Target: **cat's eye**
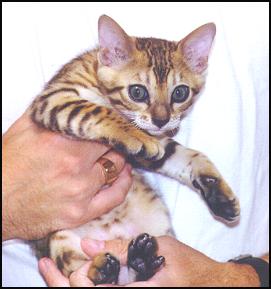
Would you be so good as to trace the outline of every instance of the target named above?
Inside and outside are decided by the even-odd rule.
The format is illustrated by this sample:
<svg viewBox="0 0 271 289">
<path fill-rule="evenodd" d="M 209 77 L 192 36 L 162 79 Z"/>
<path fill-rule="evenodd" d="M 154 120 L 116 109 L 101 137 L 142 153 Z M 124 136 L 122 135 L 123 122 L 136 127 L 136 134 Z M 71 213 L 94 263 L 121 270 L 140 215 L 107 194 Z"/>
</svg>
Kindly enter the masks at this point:
<svg viewBox="0 0 271 289">
<path fill-rule="evenodd" d="M 148 100 L 149 96 L 147 89 L 142 85 L 137 84 L 135 85 L 130 85 L 129 88 L 129 95 L 131 99 L 137 102 L 146 102 Z"/>
<path fill-rule="evenodd" d="M 189 97 L 189 93 L 190 91 L 188 86 L 186 85 L 178 85 L 174 90 L 171 97 L 171 102 L 180 103 L 184 102 Z"/>
</svg>

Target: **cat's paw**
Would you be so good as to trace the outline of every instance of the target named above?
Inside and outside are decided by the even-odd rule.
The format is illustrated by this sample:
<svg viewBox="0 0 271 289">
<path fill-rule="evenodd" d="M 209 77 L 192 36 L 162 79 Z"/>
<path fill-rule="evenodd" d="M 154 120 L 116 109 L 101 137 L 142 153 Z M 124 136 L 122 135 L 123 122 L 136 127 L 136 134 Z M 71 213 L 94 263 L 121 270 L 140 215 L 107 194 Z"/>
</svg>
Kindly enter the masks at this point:
<svg viewBox="0 0 271 289">
<path fill-rule="evenodd" d="M 108 253 L 104 253 L 106 254 L 101 254 L 95 257 L 88 272 L 88 276 L 92 281 L 95 285 L 102 284 L 117 284 L 120 270 L 120 264 L 118 260 L 113 256 Z"/>
<path fill-rule="evenodd" d="M 130 132 L 123 142 L 125 145 L 127 153 L 134 156 L 138 156 L 147 159 L 158 160 L 162 158 L 164 156 L 165 150 L 162 144 L 154 137 L 150 136 L 144 132 L 136 129 L 132 132 Z"/>
<path fill-rule="evenodd" d="M 131 241 L 128 248 L 128 256 L 127 260 L 128 266 L 134 269 L 137 273 L 137 281 L 143 281 L 148 279 L 153 276 L 158 269 L 164 264 L 165 260 L 164 256 L 157 256 L 157 251 L 158 247 L 157 242 L 155 238 L 150 236 L 146 233 L 139 235 L 136 239 Z"/>
<path fill-rule="evenodd" d="M 226 220 L 232 222 L 238 220 L 240 213 L 240 208 L 238 199 L 234 195 L 232 191 L 225 181 L 219 177 L 215 176 L 204 175 L 200 175 L 200 176 L 193 180 L 192 183 L 195 189 L 199 190 L 202 196 L 206 202 L 213 213 L 217 216 L 221 217 Z"/>
</svg>

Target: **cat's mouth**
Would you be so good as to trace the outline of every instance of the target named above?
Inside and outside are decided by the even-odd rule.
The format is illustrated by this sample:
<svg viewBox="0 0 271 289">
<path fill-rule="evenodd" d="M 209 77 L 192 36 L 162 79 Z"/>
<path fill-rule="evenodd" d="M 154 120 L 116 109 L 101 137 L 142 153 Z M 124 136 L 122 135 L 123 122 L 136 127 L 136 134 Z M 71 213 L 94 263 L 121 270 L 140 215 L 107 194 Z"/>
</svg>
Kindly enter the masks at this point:
<svg viewBox="0 0 271 289">
<path fill-rule="evenodd" d="M 179 130 L 179 127 L 177 127 L 176 128 L 169 130 L 161 129 L 153 130 L 154 129 L 145 130 L 150 134 L 156 136 L 163 136 L 172 137 L 176 135 Z"/>
<path fill-rule="evenodd" d="M 135 125 L 134 126 L 147 132 L 151 135 L 159 137 L 167 136 L 168 137 L 172 137 L 176 135 L 179 130 L 180 121 L 179 119 L 171 121 L 171 122 L 167 124 L 163 127 L 159 128 L 158 127 L 153 125 L 148 122 L 143 121 L 136 118 L 135 116 L 130 114 L 126 112 L 124 113 L 122 112 L 123 115 L 130 120 L 131 124 Z"/>
</svg>

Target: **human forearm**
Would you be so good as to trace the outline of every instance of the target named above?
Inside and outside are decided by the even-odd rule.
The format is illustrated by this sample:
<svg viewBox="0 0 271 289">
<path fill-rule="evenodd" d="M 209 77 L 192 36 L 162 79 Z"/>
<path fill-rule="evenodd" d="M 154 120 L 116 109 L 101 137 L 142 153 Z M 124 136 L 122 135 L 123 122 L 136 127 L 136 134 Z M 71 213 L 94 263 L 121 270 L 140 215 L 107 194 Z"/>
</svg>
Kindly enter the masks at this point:
<svg viewBox="0 0 271 289">
<path fill-rule="evenodd" d="M 259 287 L 260 283 L 259 278 L 256 272 L 250 265 L 244 264 L 237 264 L 230 262 L 226 263 L 224 263 L 221 268 L 219 280 L 220 281 L 218 285 L 216 286 L 225 287 Z"/>
<path fill-rule="evenodd" d="M 6 241 L 7 240 L 16 238 L 15 234 L 14 234 L 16 230 L 16 227 L 15 227 L 11 217 L 9 215 L 9 210 L 7 210 L 7 202 L 5 193 L 3 193 L 2 198 L 2 241 Z"/>
<path fill-rule="evenodd" d="M 267 287 L 269 286 L 269 254 L 265 254 L 264 256 L 258 257 L 254 257 L 250 255 L 242 255 L 230 260 L 227 266 L 232 269 L 230 270 L 233 277 L 235 272 L 239 273 L 239 277 L 236 285 L 237 287 L 240 282 L 240 286 L 244 286 Z"/>
</svg>

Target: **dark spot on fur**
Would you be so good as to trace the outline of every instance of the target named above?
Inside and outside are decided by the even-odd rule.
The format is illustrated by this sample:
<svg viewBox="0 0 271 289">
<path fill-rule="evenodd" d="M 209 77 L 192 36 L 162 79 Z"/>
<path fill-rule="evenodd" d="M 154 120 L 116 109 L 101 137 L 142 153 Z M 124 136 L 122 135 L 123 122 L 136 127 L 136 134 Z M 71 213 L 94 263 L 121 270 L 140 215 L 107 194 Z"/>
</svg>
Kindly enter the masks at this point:
<svg viewBox="0 0 271 289">
<path fill-rule="evenodd" d="M 153 195 L 150 199 L 149 201 L 151 202 L 157 199 L 157 196 L 155 195 Z"/>
<path fill-rule="evenodd" d="M 57 256 L 56 261 L 57 266 L 60 271 L 62 271 L 64 267 L 64 264 L 60 256 Z"/>
<path fill-rule="evenodd" d="M 107 230 L 110 226 L 111 225 L 107 223 L 102 226 L 102 227 Z"/>
<path fill-rule="evenodd" d="M 105 137 L 101 137 L 101 139 L 100 137 L 98 141 L 103 144 L 109 144 L 109 139 Z"/>
<path fill-rule="evenodd" d="M 40 113 L 41 115 L 44 111 L 47 105 L 48 105 L 48 101 L 46 99 L 42 104 L 40 109 Z"/>
<path fill-rule="evenodd" d="M 71 258 L 72 260 L 73 252 L 71 251 L 66 251 L 68 252 L 64 252 L 62 258 L 63 262 L 64 262 L 68 264 L 70 264 Z"/>
<path fill-rule="evenodd" d="M 118 223 L 121 223 L 121 220 L 119 218 L 114 218 L 116 219 L 112 222 Z"/>
<path fill-rule="evenodd" d="M 196 153 L 192 155 L 191 158 L 194 158 L 198 156 L 199 154 L 200 156 L 200 153 Z"/>
<path fill-rule="evenodd" d="M 96 107 L 92 112 L 93 115 L 97 115 L 98 114 L 102 111 L 101 107 Z"/>
<path fill-rule="evenodd" d="M 114 144 L 114 148 L 119 152 L 126 154 L 127 151 L 125 145 L 123 143 L 119 142 L 115 143 Z"/>
</svg>

